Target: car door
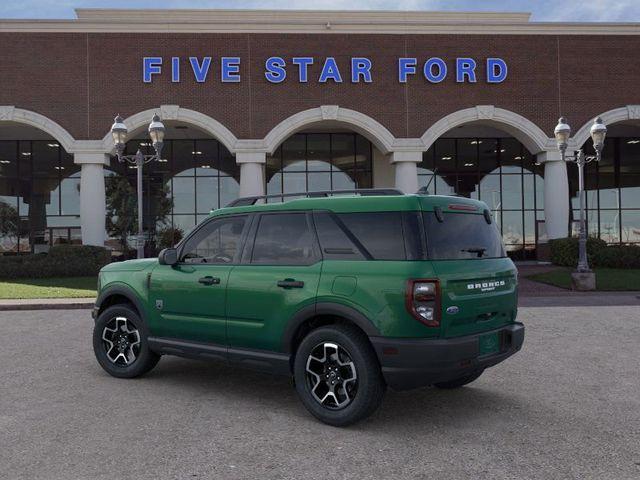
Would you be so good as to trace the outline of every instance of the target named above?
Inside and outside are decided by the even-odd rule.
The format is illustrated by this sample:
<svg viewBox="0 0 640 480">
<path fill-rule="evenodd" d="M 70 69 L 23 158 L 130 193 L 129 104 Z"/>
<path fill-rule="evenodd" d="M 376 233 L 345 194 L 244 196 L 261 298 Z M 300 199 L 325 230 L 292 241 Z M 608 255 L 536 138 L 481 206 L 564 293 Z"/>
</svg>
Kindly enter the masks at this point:
<svg viewBox="0 0 640 480">
<path fill-rule="evenodd" d="M 239 348 L 279 350 L 283 331 L 290 318 L 300 309 L 315 303 L 322 263 L 319 249 L 310 213 L 302 212 L 270 212 L 256 215 L 247 242 L 241 264 L 232 269 L 227 288 L 227 336 L 229 348 Z"/>
<path fill-rule="evenodd" d="M 178 253 L 178 265 L 160 265 L 153 271 L 150 282 L 151 305 L 155 307 L 156 311 L 159 336 L 226 345 L 226 288 L 231 270 L 239 262 L 244 239 L 248 228 L 248 215 L 213 218 L 202 225 L 184 242 Z"/>
</svg>

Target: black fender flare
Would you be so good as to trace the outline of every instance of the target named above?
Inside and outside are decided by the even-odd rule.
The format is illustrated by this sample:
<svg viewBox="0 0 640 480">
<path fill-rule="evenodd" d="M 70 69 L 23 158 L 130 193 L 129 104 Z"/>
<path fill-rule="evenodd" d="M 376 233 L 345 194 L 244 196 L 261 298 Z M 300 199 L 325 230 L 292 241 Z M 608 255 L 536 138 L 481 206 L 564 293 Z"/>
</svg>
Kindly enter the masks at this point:
<svg viewBox="0 0 640 480">
<path fill-rule="evenodd" d="M 311 305 L 309 305 L 297 311 L 287 324 L 282 337 L 282 351 L 286 353 L 292 353 L 291 343 L 300 326 L 309 319 L 319 315 L 329 315 L 343 318 L 351 322 L 364 331 L 367 336 L 380 336 L 381 334 L 377 327 L 363 314 L 354 308 L 341 304 L 326 302 L 322 302 Z"/>
<path fill-rule="evenodd" d="M 97 313 L 106 299 L 114 295 L 119 295 L 124 297 L 128 300 L 135 306 L 143 320 L 147 313 L 142 301 L 133 291 L 130 287 L 120 284 L 109 286 L 103 289 L 96 300 L 94 309 Z"/>
</svg>

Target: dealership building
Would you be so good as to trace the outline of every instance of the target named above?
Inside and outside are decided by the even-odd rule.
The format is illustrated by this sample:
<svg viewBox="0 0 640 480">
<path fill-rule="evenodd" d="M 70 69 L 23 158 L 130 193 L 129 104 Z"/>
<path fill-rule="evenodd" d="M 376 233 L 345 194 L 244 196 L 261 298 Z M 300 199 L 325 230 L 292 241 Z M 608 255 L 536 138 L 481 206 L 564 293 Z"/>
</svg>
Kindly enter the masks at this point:
<svg viewBox="0 0 640 480">
<path fill-rule="evenodd" d="M 454 194 L 483 200 L 492 212 L 508 249 L 515 258 L 533 258 L 547 240 L 575 233 L 579 215 L 577 165 L 562 161 L 553 133 L 560 116 L 566 117 L 573 130 L 568 149 L 593 152 L 589 132 L 595 117 L 601 117 L 608 130 L 601 161 L 585 168 L 588 232 L 612 244 L 640 242 L 640 23 L 533 23 L 526 13 L 495 13 L 179 10 L 78 10 L 76 20 L 0 20 L 0 253 L 40 252 L 60 243 L 115 245 L 105 223 L 111 181 L 123 176 L 136 188 L 136 167 L 117 160 L 109 127 L 118 113 L 129 130 L 127 153 L 153 153 L 146 127 L 156 112 L 166 127 L 162 159 L 143 166 L 145 229 L 151 234 L 168 225 L 188 230 L 209 213 L 240 196 L 323 190 L 395 187 L 407 193 Z M 158 194 L 170 197 L 170 210 L 159 215 Z"/>
</svg>

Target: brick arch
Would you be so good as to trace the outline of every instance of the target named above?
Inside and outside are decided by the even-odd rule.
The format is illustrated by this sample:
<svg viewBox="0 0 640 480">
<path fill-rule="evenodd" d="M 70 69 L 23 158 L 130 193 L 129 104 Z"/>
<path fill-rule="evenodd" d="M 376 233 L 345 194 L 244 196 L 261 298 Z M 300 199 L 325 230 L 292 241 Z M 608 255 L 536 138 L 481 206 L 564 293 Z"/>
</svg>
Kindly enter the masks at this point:
<svg viewBox="0 0 640 480">
<path fill-rule="evenodd" d="M 604 124 L 608 126 L 617 123 L 629 120 L 640 120 L 640 105 L 628 105 L 626 106 L 610 110 L 597 115 L 602 119 Z M 593 117 L 581 127 L 572 138 L 573 144 L 569 146 L 579 150 L 590 137 L 590 130 L 594 120 Z"/>
<path fill-rule="evenodd" d="M 365 114 L 335 105 L 325 105 L 319 107 L 301 111 L 285 119 L 275 126 L 264 138 L 262 142 L 267 152 L 273 153 L 281 143 L 295 133 L 311 125 L 323 122 L 341 125 L 361 134 L 371 141 L 382 153 L 386 154 L 393 151 L 396 140 L 389 130 L 377 121 Z"/>
<path fill-rule="evenodd" d="M 175 105 L 163 105 L 155 109 L 149 109 L 135 114 L 125 119 L 124 122 L 130 132 L 146 126 L 149 124 L 154 114 L 158 113 L 163 121 L 177 121 L 194 126 L 208 133 L 223 144 L 231 153 L 235 154 L 238 140 L 234 134 L 220 122 L 209 116 L 202 113 Z M 102 141 L 102 147 L 105 153 L 112 154 L 116 153 L 112 138 L 110 131 L 104 137 Z"/>
<path fill-rule="evenodd" d="M 430 148 L 437 139 L 453 128 L 472 122 L 481 122 L 501 129 L 510 134 L 517 139 L 533 154 L 555 148 L 555 143 L 553 139 L 548 137 L 538 126 L 526 118 L 516 113 L 490 105 L 482 105 L 453 112 L 439 120 L 426 130 L 421 139 L 426 149 Z"/>
<path fill-rule="evenodd" d="M 70 133 L 56 122 L 45 116 L 33 111 L 27 110 L 13 106 L 0 106 L 0 123 L 4 121 L 9 122 L 13 122 L 31 126 L 36 128 L 50 135 L 69 153 L 73 153 L 76 141 Z"/>
</svg>

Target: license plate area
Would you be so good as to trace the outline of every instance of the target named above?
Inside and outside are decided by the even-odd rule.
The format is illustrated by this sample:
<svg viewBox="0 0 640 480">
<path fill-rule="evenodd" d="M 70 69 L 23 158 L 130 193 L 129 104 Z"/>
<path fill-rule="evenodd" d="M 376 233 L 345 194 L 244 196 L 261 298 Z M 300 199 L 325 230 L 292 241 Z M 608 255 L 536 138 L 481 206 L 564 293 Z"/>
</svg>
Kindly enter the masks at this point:
<svg viewBox="0 0 640 480">
<path fill-rule="evenodd" d="M 502 345 L 501 339 L 500 332 L 494 332 L 486 334 L 479 336 L 479 356 L 489 355 L 497 353 L 501 350 Z"/>
</svg>

